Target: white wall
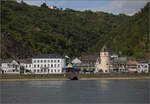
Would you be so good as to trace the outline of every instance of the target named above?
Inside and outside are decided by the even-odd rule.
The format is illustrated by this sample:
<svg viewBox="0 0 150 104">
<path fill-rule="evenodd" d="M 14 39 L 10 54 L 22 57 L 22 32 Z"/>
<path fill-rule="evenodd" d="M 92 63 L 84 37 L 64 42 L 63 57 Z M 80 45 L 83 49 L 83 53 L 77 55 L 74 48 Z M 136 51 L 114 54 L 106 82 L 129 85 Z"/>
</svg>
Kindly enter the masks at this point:
<svg viewBox="0 0 150 104">
<path fill-rule="evenodd" d="M 138 67 L 137 69 L 138 73 L 142 73 L 143 72 L 148 73 L 149 65 L 146 63 L 140 63 L 139 62 Z"/>
<path fill-rule="evenodd" d="M 65 59 L 57 58 L 33 58 L 32 61 L 32 73 L 37 74 L 61 74 L 63 71 L 64 66 L 65 68 L 65 62 L 66 64 Z"/>
<path fill-rule="evenodd" d="M 4 74 L 20 74 L 20 67 L 19 64 L 17 63 L 16 62 L 14 63 L 14 60 L 12 61 L 13 63 L 3 63 L 1 64 L 1 68 L 4 71 Z M 15 64 L 16 63 L 16 64 Z M 15 65 L 16 65 L 16 66 Z"/>
</svg>

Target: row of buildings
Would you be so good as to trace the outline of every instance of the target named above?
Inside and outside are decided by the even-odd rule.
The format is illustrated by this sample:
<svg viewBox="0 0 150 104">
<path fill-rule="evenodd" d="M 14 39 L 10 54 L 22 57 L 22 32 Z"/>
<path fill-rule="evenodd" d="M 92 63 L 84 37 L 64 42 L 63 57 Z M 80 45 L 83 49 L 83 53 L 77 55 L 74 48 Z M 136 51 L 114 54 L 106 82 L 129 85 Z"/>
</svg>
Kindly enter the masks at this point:
<svg viewBox="0 0 150 104">
<path fill-rule="evenodd" d="M 118 55 L 114 54 L 108 50 L 108 48 L 104 45 L 99 54 L 91 55 L 84 55 L 78 58 L 76 58 L 70 61 L 68 67 L 70 67 L 78 69 L 82 71 L 96 72 L 101 72 L 105 73 L 114 72 L 120 72 L 127 73 L 125 72 L 138 73 L 146 73 L 150 72 L 150 60 L 142 59 L 137 59 L 133 57 L 118 57 Z"/>
<path fill-rule="evenodd" d="M 41 54 L 39 55 L 34 57 L 30 59 L 22 60 L 1 60 L 0 65 L 0 70 L 2 74 L 59 74 L 63 73 L 63 69 L 64 69 L 66 65 L 66 61 L 65 57 L 62 56 L 58 54 Z"/>
<path fill-rule="evenodd" d="M 129 72 L 146 73 L 150 72 L 150 62 L 147 61 L 149 60 L 136 59 L 132 57 L 118 57 L 118 55 L 114 54 L 111 53 L 105 45 L 101 50 L 99 54 L 89 55 L 84 55 L 80 57 L 71 59 L 70 58 L 65 56 L 65 57 L 58 54 L 41 54 L 32 58 L 23 60 L 0 60 L 0 73 L 3 74 L 61 74 L 67 72 L 68 69 L 73 69 L 74 71 L 83 72 L 96 72 L 94 73 L 101 72 L 105 73 L 116 72 Z"/>
</svg>

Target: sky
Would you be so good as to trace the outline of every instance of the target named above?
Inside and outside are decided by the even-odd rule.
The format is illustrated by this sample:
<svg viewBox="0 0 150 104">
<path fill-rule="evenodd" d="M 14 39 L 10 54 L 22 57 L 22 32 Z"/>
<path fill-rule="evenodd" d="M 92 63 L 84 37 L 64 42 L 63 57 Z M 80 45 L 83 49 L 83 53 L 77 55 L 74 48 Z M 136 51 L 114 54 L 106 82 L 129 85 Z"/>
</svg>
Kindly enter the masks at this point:
<svg viewBox="0 0 150 104">
<path fill-rule="evenodd" d="M 59 8 L 70 8 L 76 10 L 84 11 L 85 10 L 90 10 L 95 12 L 96 11 L 101 11 L 115 14 L 119 14 L 122 13 L 128 15 L 132 15 L 138 12 L 139 10 L 140 12 L 140 9 L 144 7 L 146 3 L 150 1 L 150 0 L 23 0 L 25 2 L 30 5 L 34 5 L 39 6 L 44 2 L 49 6 L 53 5 L 58 7 Z M 22 0 L 17 0 L 17 1 L 21 1 Z"/>
</svg>

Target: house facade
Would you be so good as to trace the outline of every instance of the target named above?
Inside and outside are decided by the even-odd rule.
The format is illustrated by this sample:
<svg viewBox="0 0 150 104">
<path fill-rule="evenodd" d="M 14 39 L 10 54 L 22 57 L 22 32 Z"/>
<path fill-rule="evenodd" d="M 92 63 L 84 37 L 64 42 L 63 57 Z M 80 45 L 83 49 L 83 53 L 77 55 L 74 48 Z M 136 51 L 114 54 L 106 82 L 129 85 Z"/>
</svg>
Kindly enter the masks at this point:
<svg viewBox="0 0 150 104">
<path fill-rule="evenodd" d="M 19 60 L 20 66 L 20 72 L 24 74 L 28 74 L 32 72 L 33 67 L 32 63 L 32 59 L 26 59 L 22 60 Z"/>
<path fill-rule="evenodd" d="M 138 64 L 137 65 L 137 72 L 140 73 L 148 73 L 149 71 L 149 66 L 148 61 L 144 60 L 137 60 Z"/>
<path fill-rule="evenodd" d="M 72 62 L 72 67 L 75 69 L 80 71 L 81 72 L 95 72 L 95 64 L 98 57 L 98 54 L 94 54 L 92 55 L 83 55 L 78 58 L 73 59 Z"/>
<path fill-rule="evenodd" d="M 137 72 L 137 70 L 138 62 L 135 60 L 129 60 L 127 63 L 127 67 L 129 72 Z"/>
<path fill-rule="evenodd" d="M 58 54 L 43 54 L 39 55 L 35 57 L 32 58 L 32 68 L 31 72 L 34 74 L 59 74 L 63 73 L 63 68 L 65 68 L 66 64 L 66 62 L 65 57 L 62 56 Z"/>
<path fill-rule="evenodd" d="M 111 61 L 110 68 L 111 72 L 128 72 L 127 67 L 127 62 L 128 58 L 126 57 L 119 57 L 117 58 L 113 59 L 115 58 L 111 59 Z"/>
<path fill-rule="evenodd" d="M 15 60 L 1 60 L 0 65 L 1 73 L 4 74 L 20 74 L 20 67 L 19 62 L 18 62 Z"/>
</svg>

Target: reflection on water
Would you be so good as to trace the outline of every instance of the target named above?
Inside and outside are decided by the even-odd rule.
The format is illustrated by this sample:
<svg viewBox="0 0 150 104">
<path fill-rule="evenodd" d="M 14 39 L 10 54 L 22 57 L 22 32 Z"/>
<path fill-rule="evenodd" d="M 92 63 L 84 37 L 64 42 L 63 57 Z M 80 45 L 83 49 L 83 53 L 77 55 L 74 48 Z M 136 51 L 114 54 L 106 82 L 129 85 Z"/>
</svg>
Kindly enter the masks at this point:
<svg viewBox="0 0 150 104">
<path fill-rule="evenodd" d="M 128 104 L 148 104 L 149 98 L 149 84 L 150 84 L 148 80 L 98 80 L 93 81 L 95 80 L 91 81 L 34 81 L 14 82 L 0 82 L 1 90 L 0 89 L 1 97 L 1 103 L 3 104 L 7 103 L 12 104 L 101 104 L 99 103 L 106 104 L 113 104 L 111 103 L 118 104 L 123 104 L 121 103 Z"/>
<path fill-rule="evenodd" d="M 97 81 L 97 84 L 95 84 L 99 86 L 99 88 L 97 89 L 108 90 L 110 89 L 110 85 L 107 83 L 110 83 L 110 80 L 100 80 L 102 81 Z"/>
<path fill-rule="evenodd" d="M 37 87 L 42 88 L 40 87 L 44 88 L 48 87 L 49 88 L 60 88 L 62 86 L 64 86 L 62 85 L 66 82 L 64 81 L 31 81 L 27 82 L 28 86 L 33 87 Z"/>
</svg>

